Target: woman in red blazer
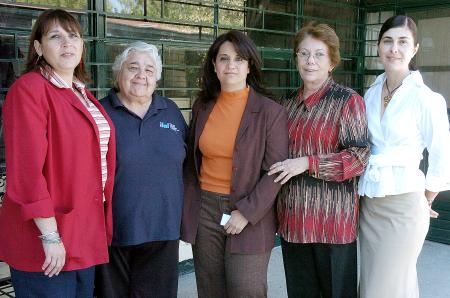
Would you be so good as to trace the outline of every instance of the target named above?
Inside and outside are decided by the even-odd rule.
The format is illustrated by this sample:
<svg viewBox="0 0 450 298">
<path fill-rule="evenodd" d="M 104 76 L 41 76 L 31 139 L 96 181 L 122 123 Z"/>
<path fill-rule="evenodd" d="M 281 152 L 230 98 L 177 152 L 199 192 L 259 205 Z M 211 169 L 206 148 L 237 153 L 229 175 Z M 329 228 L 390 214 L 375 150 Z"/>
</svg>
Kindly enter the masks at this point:
<svg viewBox="0 0 450 298">
<path fill-rule="evenodd" d="M 193 106 L 184 179 L 185 185 L 185 198 L 182 223 L 182 239 L 193 244 L 193 251 L 198 293 L 199 297 L 267 297 L 267 268 L 271 250 L 274 244 L 276 221 L 273 205 L 280 185 L 273 182 L 274 178 L 267 175 L 270 165 L 276 161 L 284 160 L 288 155 L 287 113 L 281 106 L 264 96 L 265 91 L 261 83 L 261 59 L 254 43 L 244 34 L 238 31 L 231 31 L 218 37 L 209 50 L 204 65 L 199 96 Z"/>
<path fill-rule="evenodd" d="M 84 67 L 82 30 L 77 20 L 64 10 L 47 10 L 40 15 L 33 27 L 25 73 L 10 88 L 3 108 L 5 145 L 6 149 L 7 188 L 0 214 L 0 233 L 2 240 L 0 247 L 0 258 L 10 265 L 13 284 L 17 297 L 91 297 L 93 288 L 94 265 L 108 262 L 107 245 L 110 241 L 112 233 L 111 200 L 115 162 L 114 126 L 101 106 L 83 84 L 88 80 Z"/>
</svg>

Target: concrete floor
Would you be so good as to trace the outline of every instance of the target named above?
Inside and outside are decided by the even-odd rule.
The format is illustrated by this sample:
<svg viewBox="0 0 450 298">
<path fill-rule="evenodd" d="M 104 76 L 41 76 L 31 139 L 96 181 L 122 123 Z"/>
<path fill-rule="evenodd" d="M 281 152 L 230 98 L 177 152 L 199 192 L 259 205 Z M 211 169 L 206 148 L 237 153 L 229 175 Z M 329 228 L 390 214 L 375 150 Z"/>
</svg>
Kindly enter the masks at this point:
<svg viewBox="0 0 450 298">
<path fill-rule="evenodd" d="M 420 298 L 450 298 L 450 245 L 446 245 L 438 243 L 426 241 L 418 262 L 418 269 L 420 288 Z M 270 298 L 283 298 L 287 297 L 282 259 L 280 246 L 273 249 L 269 265 L 268 279 L 269 295 Z M 194 272 L 180 276 L 178 298 L 193 298 L 197 297 L 195 278 Z M 0 266 L 0 275 L 5 269 Z M 0 298 L 8 296 L 0 294 Z"/>
<path fill-rule="evenodd" d="M 426 241 L 418 262 L 418 269 L 420 289 L 420 298 L 450 298 L 450 246 L 438 243 Z M 287 297 L 281 253 L 281 248 L 278 247 L 273 249 L 269 265 L 268 279 L 269 297 L 274 298 L 283 298 Z M 181 276 L 180 275 L 178 297 L 181 298 L 193 298 L 197 297 L 195 278 L 194 272 Z"/>
</svg>

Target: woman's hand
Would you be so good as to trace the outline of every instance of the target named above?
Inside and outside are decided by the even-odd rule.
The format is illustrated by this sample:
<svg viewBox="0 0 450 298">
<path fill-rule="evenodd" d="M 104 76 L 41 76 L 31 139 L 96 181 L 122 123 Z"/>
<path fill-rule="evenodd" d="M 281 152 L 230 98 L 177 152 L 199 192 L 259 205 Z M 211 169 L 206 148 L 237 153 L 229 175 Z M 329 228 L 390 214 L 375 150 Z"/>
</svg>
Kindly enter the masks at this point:
<svg viewBox="0 0 450 298">
<path fill-rule="evenodd" d="M 239 234 L 245 227 L 248 223 L 248 221 L 242 214 L 239 210 L 235 210 L 231 212 L 231 216 L 227 223 L 225 224 L 224 228 L 228 234 Z"/>
<path fill-rule="evenodd" d="M 285 161 L 276 163 L 271 166 L 268 175 L 270 175 L 281 172 L 275 179 L 274 182 L 279 182 L 282 184 L 286 183 L 289 179 L 306 171 L 309 167 L 309 162 L 308 157 L 304 156 L 299 158 L 291 159 L 286 159 Z"/>
<path fill-rule="evenodd" d="M 439 215 L 440 214 L 432 209 L 432 204 L 434 200 L 438 194 L 438 192 L 434 192 L 427 190 L 425 190 L 425 196 L 428 202 L 428 203 L 430 210 L 430 217 L 433 218 L 437 218 Z"/>
<path fill-rule="evenodd" d="M 65 248 L 62 242 L 58 243 L 46 243 L 42 242 L 45 255 L 45 260 L 42 268 L 46 276 L 51 277 L 55 275 L 57 276 L 60 272 L 64 266 L 65 262 L 66 253 Z"/>
<path fill-rule="evenodd" d="M 34 218 L 34 221 L 41 233 L 42 244 L 45 256 L 44 262 L 41 268 L 47 276 L 51 277 L 59 274 L 63 267 L 65 263 L 66 252 L 63 244 L 59 235 L 57 227 L 57 223 L 55 217 L 51 217 L 49 218 Z"/>
</svg>

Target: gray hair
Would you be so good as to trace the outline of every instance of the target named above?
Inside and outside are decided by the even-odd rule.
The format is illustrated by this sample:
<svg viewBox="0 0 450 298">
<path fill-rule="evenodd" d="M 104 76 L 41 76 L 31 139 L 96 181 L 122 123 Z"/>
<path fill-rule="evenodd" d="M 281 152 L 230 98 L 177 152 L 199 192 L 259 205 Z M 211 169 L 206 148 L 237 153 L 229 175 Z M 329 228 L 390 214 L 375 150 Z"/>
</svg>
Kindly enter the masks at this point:
<svg viewBox="0 0 450 298">
<path fill-rule="evenodd" d="M 156 78 L 157 82 L 161 77 L 162 69 L 162 62 L 161 57 L 158 53 L 158 49 L 154 45 L 145 43 L 146 42 L 138 41 L 131 44 L 120 54 L 116 57 L 114 62 L 112 66 L 114 85 L 114 87 L 118 89 L 118 83 L 117 81 L 119 72 L 121 71 L 123 64 L 128 58 L 131 53 L 136 52 L 145 53 L 151 57 L 154 60 L 156 69 Z"/>
</svg>

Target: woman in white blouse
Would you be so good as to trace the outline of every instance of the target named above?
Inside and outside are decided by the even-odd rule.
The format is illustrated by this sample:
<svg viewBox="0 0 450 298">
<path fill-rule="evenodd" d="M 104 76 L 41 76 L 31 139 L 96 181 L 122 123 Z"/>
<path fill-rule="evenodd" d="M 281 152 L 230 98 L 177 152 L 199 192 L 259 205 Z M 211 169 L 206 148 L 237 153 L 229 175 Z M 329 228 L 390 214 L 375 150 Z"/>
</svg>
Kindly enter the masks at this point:
<svg viewBox="0 0 450 298">
<path fill-rule="evenodd" d="M 401 298 L 413 298 L 419 296 L 416 268 L 417 259 L 422 248 L 429 225 L 429 216 L 437 217 L 437 213 L 431 210 L 431 204 L 439 192 L 450 188 L 450 134 L 445 100 L 441 95 L 430 90 L 424 83 L 420 71 L 414 71 L 410 63 L 419 48 L 417 40 L 417 26 L 411 18 L 404 16 L 393 16 L 382 25 L 378 40 L 378 52 L 386 73 L 379 76 L 365 95 L 365 99 L 372 151 L 367 169 L 359 182 L 359 194 L 364 196 L 361 202 L 360 234 L 361 264 L 360 293 L 362 298 L 380 297 Z M 429 151 L 429 166 L 426 176 L 420 171 L 419 166 L 424 148 Z"/>
</svg>

